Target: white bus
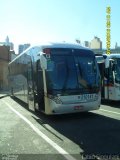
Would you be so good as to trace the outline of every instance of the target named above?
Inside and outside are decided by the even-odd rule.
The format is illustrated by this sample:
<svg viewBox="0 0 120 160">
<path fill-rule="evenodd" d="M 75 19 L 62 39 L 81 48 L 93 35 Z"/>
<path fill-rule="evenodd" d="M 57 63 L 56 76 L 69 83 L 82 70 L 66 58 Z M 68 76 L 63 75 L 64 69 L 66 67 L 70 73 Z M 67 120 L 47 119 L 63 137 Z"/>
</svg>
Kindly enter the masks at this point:
<svg viewBox="0 0 120 160">
<path fill-rule="evenodd" d="M 101 75 L 101 84 L 102 88 L 101 89 L 102 99 L 109 100 L 119 101 L 120 99 L 120 54 L 114 54 L 106 55 L 108 54 L 104 54 L 102 55 L 96 56 L 98 65 L 99 65 L 99 67 Z"/>
<path fill-rule="evenodd" d="M 47 43 L 40 45 L 29 48 L 21 54 L 16 57 L 13 61 L 9 63 L 9 75 L 11 94 L 16 97 L 29 104 L 28 105 L 29 109 L 34 110 L 38 110 L 43 112 L 46 114 L 61 114 L 68 113 L 81 112 L 99 109 L 101 101 L 100 82 L 100 78 L 99 69 L 95 57 L 94 53 L 90 50 L 86 48 L 82 47 L 78 44 L 58 43 Z"/>
</svg>

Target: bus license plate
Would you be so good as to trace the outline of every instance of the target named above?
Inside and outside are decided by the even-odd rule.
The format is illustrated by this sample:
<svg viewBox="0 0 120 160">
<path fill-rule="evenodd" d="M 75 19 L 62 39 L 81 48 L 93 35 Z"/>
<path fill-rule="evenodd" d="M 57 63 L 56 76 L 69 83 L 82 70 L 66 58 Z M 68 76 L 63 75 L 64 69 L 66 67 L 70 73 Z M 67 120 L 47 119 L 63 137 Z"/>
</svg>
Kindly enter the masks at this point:
<svg viewBox="0 0 120 160">
<path fill-rule="evenodd" d="M 74 110 L 83 110 L 83 106 L 74 106 Z"/>
</svg>

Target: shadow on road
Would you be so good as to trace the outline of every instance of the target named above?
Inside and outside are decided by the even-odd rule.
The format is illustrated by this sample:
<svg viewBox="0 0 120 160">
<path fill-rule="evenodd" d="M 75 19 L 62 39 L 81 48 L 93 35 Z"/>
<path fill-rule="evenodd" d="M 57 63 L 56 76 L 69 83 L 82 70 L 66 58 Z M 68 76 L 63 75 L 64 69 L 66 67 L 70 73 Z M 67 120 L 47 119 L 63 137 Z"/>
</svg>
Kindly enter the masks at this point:
<svg viewBox="0 0 120 160">
<path fill-rule="evenodd" d="M 114 101 L 110 100 L 112 101 L 108 100 L 110 101 L 105 100 L 103 101 L 102 99 L 102 105 L 108 105 L 106 106 L 110 107 L 108 106 L 116 108 L 120 108 L 120 101 Z"/>
<path fill-rule="evenodd" d="M 94 157 L 93 160 L 94 159 L 97 159 L 96 156 L 111 156 L 115 157 L 115 159 L 116 160 L 118 155 L 120 156 L 120 121 L 115 119 L 110 118 L 105 116 L 90 112 L 84 113 L 71 114 L 61 115 L 47 116 L 42 113 L 35 113 L 31 111 L 31 113 L 35 114 L 37 116 L 37 120 L 33 115 L 33 118 L 41 125 L 51 134 L 55 136 L 60 140 L 64 142 L 64 140 L 59 137 L 60 136 L 53 132 L 56 131 L 62 135 L 66 137 L 78 145 L 84 151 L 79 153 L 81 155 L 87 160 L 87 159 L 91 159 L 90 156 Z M 46 124 L 50 125 L 54 130 L 52 131 L 46 126 Z M 20 104 L 27 109 L 26 105 L 19 101 Z M 114 106 L 114 105 L 109 102 L 110 104 Z M 110 159 L 114 159 L 114 158 L 108 158 Z"/>
<path fill-rule="evenodd" d="M 40 124 L 40 125 L 45 126 L 44 124 L 48 124 L 58 132 L 68 138 L 75 143 L 78 144 L 83 151 L 84 152 L 80 153 L 83 157 L 86 157 L 91 155 L 95 158 L 97 154 L 99 158 L 99 156 L 102 155 L 115 155 L 115 156 L 120 154 L 120 124 L 119 120 L 117 120 L 100 115 L 90 112 L 88 113 L 83 113 L 75 114 L 63 115 L 47 117 L 45 115 L 41 114 L 39 116 L 40 118 L 35 120 Z M 86 158 L 84 159 L 88 159 L 90 158 Z"/>
<path fill-rule="evenodd" d="M 1 94 L 0 99 L 10 96 L 6 94 L 7 95 L 2 95 Z"/>
</svg>

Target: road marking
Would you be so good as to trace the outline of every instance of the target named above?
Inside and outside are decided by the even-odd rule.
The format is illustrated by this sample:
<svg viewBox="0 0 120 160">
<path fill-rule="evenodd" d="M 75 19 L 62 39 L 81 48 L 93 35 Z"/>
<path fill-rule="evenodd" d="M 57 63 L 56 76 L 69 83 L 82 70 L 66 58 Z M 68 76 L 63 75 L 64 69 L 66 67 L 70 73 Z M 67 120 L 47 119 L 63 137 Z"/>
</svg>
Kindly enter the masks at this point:
<svg viewBox="0 0 120 160">
<path fill-rule="evenodd" d="M 22 119 L 31 127 L 34 131 L 48 143 L 56 150 L 63 156 L 68 160 L 76 160 L 76 159 L 63 149 L 57 144 L 49 138 L 44 134 L 37 128 L 25 117 L 17 111 L 9 104 L 3 100 L 2 100 L 8 107 Z"/>
<path fill-rule="evenodd" d="M 107 110 L 101 109 L 99 109 L 99 110 L 107 112 L 116 114 L 120 115 L 120 113 Z"/>
</svg>

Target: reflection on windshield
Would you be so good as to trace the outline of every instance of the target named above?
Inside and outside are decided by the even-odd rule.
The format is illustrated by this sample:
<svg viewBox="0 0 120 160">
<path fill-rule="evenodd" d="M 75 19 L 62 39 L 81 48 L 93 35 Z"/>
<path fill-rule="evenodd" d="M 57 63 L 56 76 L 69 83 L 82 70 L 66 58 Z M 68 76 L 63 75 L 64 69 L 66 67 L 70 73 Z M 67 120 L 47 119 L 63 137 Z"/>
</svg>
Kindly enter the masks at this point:
<svg viewBox="0 0 120 160">
<path fill-rule="evenodd" d="M 54 66 L 52 70 L 50 71 L 48 71 L 49 83 L 48 81 L 49 85 L 49 88 L 56 89 L 64 89 L 68 88 L 70 89 L 74 89 L 78 87 L 77 76 L 77 74 L 75 66 L 74 60 L 72 56 L 66 56 L 60 55 L 62 56 L 53 56 L 52 59 L 53 63 L 54 61 Z M 49 64 L 48 67 L 49 69 Z M 48 63 L 50 63 L 49 61 Z"/>
<path fill-rule="evenodd" d="M 74 90 L 96 87 L 98 86 L 97 81 L 98 83 L 98 76 L 97 71 L 96 64 L 94 60 L 94 56 L 87 56 L 83 54 L 75 54 L 75 53 L 68 56 L 67 54 L 55 54 L 51 55 L 51 59 L 48 62 L 48 69 L 46 73 L 47 80 L 47 84 L 48 90 L 53 90 L 53 89 L 65 91 L 68 90 Z M 70 52 L 69 50 L 68 52 Z"/>
<path fill-rule="evenodd" d="M 97 71 L 95 63 L 93 58 L 89 57 L 82 57 L 82 58 L 79 56 L 75 56 L 75 60 L 77 65 L 78 63 L 77 67 L 79 68 L 80 75 L 78 72 L 78 76 L 79 84 L 84 86 L 85 87 L 91 86 L 95 84 L 96 82 L 95 83 L 96 79 L 96 69 Z"/>
</svg>

